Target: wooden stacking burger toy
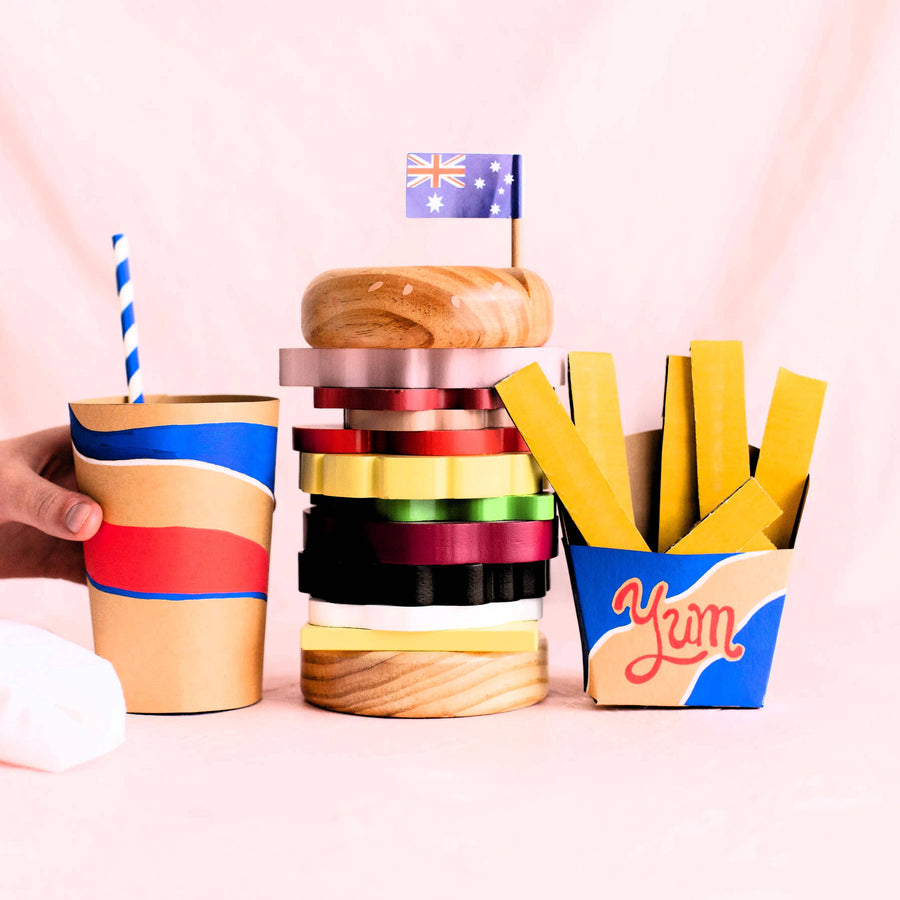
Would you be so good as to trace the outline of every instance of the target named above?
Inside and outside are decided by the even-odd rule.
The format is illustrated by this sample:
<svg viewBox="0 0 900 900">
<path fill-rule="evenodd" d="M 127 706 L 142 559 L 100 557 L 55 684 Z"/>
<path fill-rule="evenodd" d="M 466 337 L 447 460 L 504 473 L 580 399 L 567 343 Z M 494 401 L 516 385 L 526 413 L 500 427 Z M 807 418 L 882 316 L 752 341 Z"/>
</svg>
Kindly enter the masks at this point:
<svg viewBox="0 0 900 900">
<path fill-rule="evenodd" d="M 311 495 L 312 505 L 304 514 L 304 543 L 299 558 L 299 588 L 309 595 L 309 622 L 302 631 L 301 689 L 308 702 L 333 710 L 368 715 L 414 717 L 481 715 L 536 704 L 547 694 L 547 643 L 538 629 L 543 597 L 549 586 L 549 559 L 558 552 L 554 500 L 534 459 L 507 414 L 492 385 L 535 361 L 555 386 L 565 382 L 565 354 L 544 346 L 552 327 L 552 299 L 545 282 L 528 270 L 473 267 L 407 267 L 337 270 L 321 274 L 309 285 L 302 302 L 303 333 L 311 348 L 281 350 L 281 385 L 313 386 L 315 407 L 343 409 L 343 426 L 294 428 L 294 446 L 300 453 L 300 488 Z"/>
</svg>

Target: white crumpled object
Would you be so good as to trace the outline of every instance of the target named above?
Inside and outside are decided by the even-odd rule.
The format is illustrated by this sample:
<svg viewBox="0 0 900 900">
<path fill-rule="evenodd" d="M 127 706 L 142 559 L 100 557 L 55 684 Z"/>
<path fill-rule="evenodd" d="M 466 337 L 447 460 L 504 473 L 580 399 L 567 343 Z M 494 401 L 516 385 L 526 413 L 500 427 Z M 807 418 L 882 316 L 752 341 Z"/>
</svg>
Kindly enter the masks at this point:
<svg viewBox="0 0 900 900">
<path fill-rule="evenodd" d="M 115 749 L 124 741 L 125 721 L 125 703 L 120 682 L 111 664 L 84 648 L 34 626 L 0 620 L 0 761 L 47 771 L 62 771 Z"/>
</svg>

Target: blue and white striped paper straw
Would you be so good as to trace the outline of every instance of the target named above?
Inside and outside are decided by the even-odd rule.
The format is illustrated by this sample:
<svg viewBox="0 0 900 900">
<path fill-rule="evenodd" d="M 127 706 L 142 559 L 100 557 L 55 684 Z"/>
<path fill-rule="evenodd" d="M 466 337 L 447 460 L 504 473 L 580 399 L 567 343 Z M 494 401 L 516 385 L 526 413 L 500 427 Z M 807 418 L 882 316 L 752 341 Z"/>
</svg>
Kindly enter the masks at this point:
<svg viewBox="0 0 900 900">
<path fill-rule="evenodd" d="M 144 399 L 138 349 L 138 334 L 134 311 L 134 298 L 129 265 L 129 250 L 127 238 L 124 234 L 115 234 L 112 239 L 116 262 L 116 274 L 117 290 L 121 305 L 121 323 L 126 361 L 129 403 L 143 403 Z"/>
</svg>

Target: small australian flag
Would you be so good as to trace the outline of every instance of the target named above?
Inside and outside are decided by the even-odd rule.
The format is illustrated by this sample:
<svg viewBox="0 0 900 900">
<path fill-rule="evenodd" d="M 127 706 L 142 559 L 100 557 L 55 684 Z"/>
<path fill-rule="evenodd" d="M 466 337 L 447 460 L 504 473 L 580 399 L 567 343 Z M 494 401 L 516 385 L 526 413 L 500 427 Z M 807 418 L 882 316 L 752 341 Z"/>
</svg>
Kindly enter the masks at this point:
<svg viewBox="0 0 900 900">
<path fill-rule="evenodd" d="M 424 218 L 452 218 L 467 217 L 490 218 L 521 218 L 521 155 L 504 154 L 408 153 L 407 160 L 406 216 Z"/>
</svg>

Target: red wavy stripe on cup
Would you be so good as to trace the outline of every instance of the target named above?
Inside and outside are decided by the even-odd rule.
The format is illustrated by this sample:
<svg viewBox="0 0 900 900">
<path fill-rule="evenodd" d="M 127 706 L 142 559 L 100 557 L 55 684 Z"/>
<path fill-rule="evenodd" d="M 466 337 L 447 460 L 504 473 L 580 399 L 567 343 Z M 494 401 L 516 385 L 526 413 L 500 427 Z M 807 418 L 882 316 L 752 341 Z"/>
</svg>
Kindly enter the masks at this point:
<svg viewBox="0 0 900 900">
<path fill-rule="evenodd" d="M 269 556 L 265 549 L 254 541 L 223 531 L 175 526 L 154 528 L 116 525 L 104 521 L 97 534 L 84 544 L 86 570 L 89 576 L 99 585 L 147 594 L 266 594 Z"/>
</svg>

